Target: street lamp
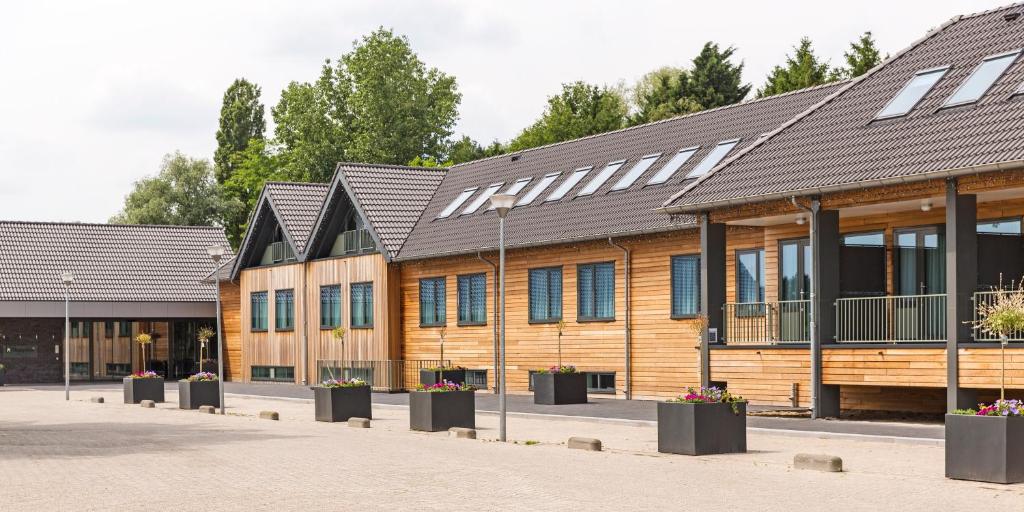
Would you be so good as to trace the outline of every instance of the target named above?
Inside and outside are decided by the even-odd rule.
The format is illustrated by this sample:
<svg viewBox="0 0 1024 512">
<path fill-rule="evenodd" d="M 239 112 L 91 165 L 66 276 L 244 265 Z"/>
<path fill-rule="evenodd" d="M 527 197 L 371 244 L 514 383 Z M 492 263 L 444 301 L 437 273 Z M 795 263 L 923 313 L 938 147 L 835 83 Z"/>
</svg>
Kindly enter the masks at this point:
<svg viewBox="0 0 1024 512">
<path fill-rule="evenodd" d="M 64 359 L 65 395 L 66 401 L 70 401 L 70 359 L 69 355 L 70 339 L 70 325 L 69 314 L 70 292 L 70 287 L 74 279 L 74 274 L 70 272 L 63 272 L 61 277 L 65 290 L 65 328 Z"/>
<path fill-rule="evenodd" d="M 500 367 L 499 394 L 500 429 L 499 437 L 501 442 L 506 442 L 506 415 L 507 411 L 506 396 L 506 365 L 505 332 L 505 220 L 507 215 L 512 208 L 515 200 L 515 194 L 499 193 L 491 196 L 490 200 L 499 217 L 499 262 L 500 311 Z"/>
<path fill-rule="evenodd" d="M 224 341 L 222 336 L 221 313 L 220 286 L 220 271 L 222 267 L 221 261 L 226 251 L 225 247 L 219 244 L 207 247 L 207 253 L 215 264 L 216 268 L 213 276 L 215 280 L 216 294 L 216 310 L 218 357 L 218 387 L 220 410 L 221 415 L 225 415 L 224 381 L 223 360 L 223 349 Z M 202 361 L 200 361 L 200 368 L 202 365 Z"/>
</svg>

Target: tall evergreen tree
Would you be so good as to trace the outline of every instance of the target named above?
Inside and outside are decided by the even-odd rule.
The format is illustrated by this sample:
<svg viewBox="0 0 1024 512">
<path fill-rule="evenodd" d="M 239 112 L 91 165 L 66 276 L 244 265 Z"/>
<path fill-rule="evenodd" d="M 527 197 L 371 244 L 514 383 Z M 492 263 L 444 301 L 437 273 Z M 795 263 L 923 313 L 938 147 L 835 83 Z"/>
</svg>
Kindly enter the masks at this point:
<svg viewBox="0 0 1024 512">
<path fill-rule="evenodd" d="M 810 39 L 804 37 L 794 49 L 795 53 L 786 57 L 786 62 L 784 66 L 775 66 L 769 75 L 764 86 L 756 92 L 759 98 L 801 89 L 834 81 L 840 77 L 830 68 L 829 62 L 822 62 L 814 53 Z"/>
<path fill-rule="evenodd" d="M 216 182 L 223 184 L 234 172 L 231 162 L 233 155 L 245 150 L 251 139 L 263 140 L 266 127 L 264 115 L 264 106 L 260 101 L 261 88 L 243 78 L 235 80 L 224 93 L 220 114 L 219 127 L 216 133 L 217 147 L 214 156 Z"/>
<path fill-rule="evenodd" d="M 701 51 L 693 60 L 688 79 L 684 85 L 685 94 L 704 109 L 710 109 L 739 102 L 745 98 L 751 89 L 751 84 L 742 84 L 743 63 L 733 64 L 730 60 L 735 52 L 735 48 L 731 46 L 723 50 L 715 43 L 708 41 L 704 46 Z"/>
<path fill-rule="evenodd" d="M 628 110 L 627 103 L 621 90 L 588 84 L 580 81 L 563 85 L 563 91 L 558 95 L 549 97 L 547 106 L 541 118 L 528 127 L 509 143 L 508 151 L 515 151 L 610 131 L 621 128 L 626 125 Z"/>
<path fill-rule="evenodd" d="M 843 54 L 847 64 L 841 71 L 843 78 L 853 78 L 861 75 L 879 64 L 889 56 L 883 57 L 876 44 L 871 32 L 867 30 L 857 41 L 850 43 L 850 50 Z"/>
</svg>

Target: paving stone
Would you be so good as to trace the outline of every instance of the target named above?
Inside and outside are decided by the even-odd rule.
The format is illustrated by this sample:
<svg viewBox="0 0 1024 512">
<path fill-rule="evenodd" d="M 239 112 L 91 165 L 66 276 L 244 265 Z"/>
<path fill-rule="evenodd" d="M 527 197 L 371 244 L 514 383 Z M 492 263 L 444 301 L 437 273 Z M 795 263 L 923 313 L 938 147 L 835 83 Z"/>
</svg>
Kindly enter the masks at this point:
<svg viewBox="0 0 1024 512">
<path fill-rule="evenodd" d="M 262 411 L 258 414 L 260 419 L 264 419 L 277 421 L 280 417 L 278 412 L 274 411 Z"/>
<path fill-rule="evenodd" d="M 463 439 L 477 439 L 477 433 L 475 429 L 462 427 L 453 427 L 449 429 L 449 436 L 451 437 Z"/>
<path fill-rule="evenodd" d="M 801 453 L 794 456 L 793 464 L 795 469 L 822 471 L 823 472 L 842 472 L 842 461 L 841 457 L 824 454 L 811 454 Z"/>
<path fill-rule="evenodd" d="M 580 437 L 570 437 L 568 441 L 568 448 L 573 449 L 577 449 L 589 451 L 602 451 L 602 443 L 599 439 Z"/>
<path fill-rule="evenodd" d="M 347 423 L 349 427 L 358 428 L 370 428 L 371 424 L 371 420 L 366 418 L 352 417 L 348 419 Z"/>
</svg>

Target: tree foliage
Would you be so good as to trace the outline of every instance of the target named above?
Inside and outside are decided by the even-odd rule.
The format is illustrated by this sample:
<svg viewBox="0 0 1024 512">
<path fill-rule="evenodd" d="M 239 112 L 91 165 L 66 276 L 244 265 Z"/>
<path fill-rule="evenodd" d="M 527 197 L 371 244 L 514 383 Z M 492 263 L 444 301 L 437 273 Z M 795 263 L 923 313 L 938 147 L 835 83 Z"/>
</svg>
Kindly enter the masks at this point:
<svg viewBox="0 0 1024 512">
<path fill-rule="evenodd" d="M 641 78 L 634 87 L 632 93 L 634 111 L 629 117 L 629 125 L 636 125 L 660 120 L 684 114 L 699 111 L 704 107 L 688 95 L 689 72 L 685 69 L 673 67 L 664 67 L 648 73 Z"/>
<path fill-rule="evenodd" d="M 237 171 L 223 184 L 221 192 L 225 200 L 222 224 L 225 228 L 227 238 L 233 248 L 238 248 L 247 229 L 250 216 L 262 191 L 264 185 L 267 181 L 286 180 L 280 155 L 268 149 L 266 141 L 253 138 L 244 150 L 233 155 L 232 164 Z"/>
<path fill-rule="evenodd" d="M 723 50 L 715 43 L 708 41 L 704 46 L 699 54 L 693 59 L 686 87 L 686 94 L 704 109 L 709 109 L 736 103 L 744 99 L 751 89 L 751 85 L 742 83 L 743 62 L 734 65 L 731 61 L 736 49 L 731 46 Z"/>
<path fill-rule="evenodd" d="M 191 158 L 179 152 L 164 156 L 158 175 L 137 181 L 125 200 L 125 207 L 108 222 L 119 224 L 198 225 L 204 226 L 215 225 L 222 217 L 224 210 L 228 207 L 214 178 L 213 167 L 208 160 Z"/>
<path fill-rule="evenodd" d="M 348 86 L 339 84 L 328 63 L 323 68 L 320 78 L 314 83 L 304 83 L 292 82 L 282 91 L 280 101 L 271 109 L 275 124 L 275 142 L 280 150 L 281 174 L 291 181 L 314 182 L 325 182 L 330 179 L 338 162 L 347 160 L 347 149 L 351 134 L 352 120 L 347 108 Z"/>
<path fill-rule="evenodd" d="M 259 87 L 243 78 L 235 80 L 224 93 L 220 115 L 218 131 L 216 133 L 217 147 L 214 156 L 217 183 L 223 183 L 235 172 L 231 162 L 234 154 L 245 150 L 251 139 L 263 140 L 266 127 L 264 116 L 264 107 L 260 100 L 261 91 Z"/>
<path fill-rule="evenodd" d="M 621 128 L 625 125 L 629 108 L 621 90 L 605 87 L 601 87 L 580 81 L 563 85 L 562 93 L 549 97 L 547 106 L 541 118 L 528 127 L 509 143 L 509 151 L 515 151 L 605 132 Z"/>
<path fill-rule="evenodd" d="M 831 69 L 828 61 L 822 61 L 814 54 L 812 43 L 809 38 L 803 37 L 798 45 L 793 48 L 795 54 L 786 56 L 785 66 L 775 66 L 769 75 L 764 86 L 756 92 L 758 98 L 774 95 L 823 84 L 839 79 L 838 73 Z"/>
<path fill-rule="evenodd" d="M 844 53 L 844 58 L 847 64 L 841 71 L 842 78 L 852 78 L 862 75 L 885 60 L 888 56 L 883 57 L 876 44 L 870 31 L 861 35 L 859 39 L 851 43 L 849 51 Z"/>
</svg>

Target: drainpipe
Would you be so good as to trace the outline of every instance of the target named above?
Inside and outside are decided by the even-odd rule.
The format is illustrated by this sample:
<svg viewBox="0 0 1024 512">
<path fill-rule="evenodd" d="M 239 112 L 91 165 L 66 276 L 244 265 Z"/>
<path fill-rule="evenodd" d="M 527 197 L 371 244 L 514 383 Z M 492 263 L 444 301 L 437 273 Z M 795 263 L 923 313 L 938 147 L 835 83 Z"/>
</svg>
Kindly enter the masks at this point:
<svg viewBox="0 0 1024 512">
<path fill-rule="evenodd" d="M 820 394 L 821 372 L 821 345 L 820 334 L 817 329 L 816 324 L 817 317 L 815 276 L 810 279 L 809 324 L 810 335 L 811 379 L 810 393 L 811 411 L 811 419 L 819 418 L 820 406 L 818 402 Z M 813 200 L 810 208 L 799 203 L 793 195 L 790 200 L 793 205 L 809 214 L 809 238 L 813 245 L 816 238 L 817 222 L 817 214 L 820 209 L 820 204 L 819 200 Z M 812 264 L 812 272 L 816 275 L 820 271 L 817 264 Z M 816 248 L 812 247 L 812 251 L 816 251 Z"/>
<path fill-rule="evenodd" d="M 614 242 L 612 237 L 608 237 L 608 243 L 614 247 L 618 248 L 623 251 L 624 259 L 624 289 L 625 311 L 624 346 L 625 368 L 625 376 L 624 380 L 625 388 L 625 398 L 628 400 L 632 399 L 631 374 L 631 317 L 630 294 L 630 250 Z"/>
<path fill-rule="evenodd" d="M 301 352 L 302 370 L 302 386 L 308 385 L 308 313 L 306 310 L 309 302 L 306 293 L 307 262 L 302 261 L 302 296 L 302 348 Z M 342 372 L 345 370 L 342 368 Z"/>
<path fill-rule="evenodd" d="M 493 309 L 492 307 L 493 319 L 493 327 L 494 331 L 493 344 L 494 365 L 495 375 L 493 393 L 497 394 L 499 391 L 497 374 L 499 366 L 498 357 L 499 357 L 498 310 L 498 293 L 499 281 L 497 265 L 493 262 L 483 257 L 479 250 L 477 255 L 480 260 L 486 263 L 492 268 L 494 278 Z"/>
</svg>

